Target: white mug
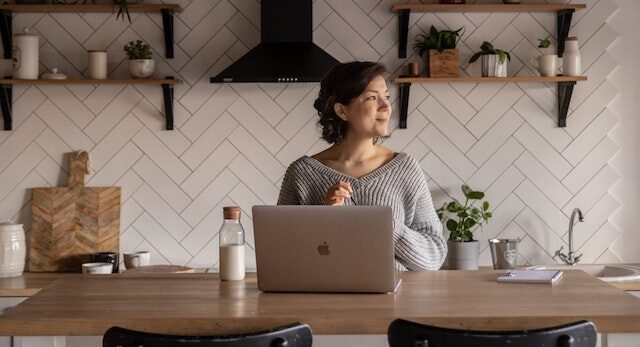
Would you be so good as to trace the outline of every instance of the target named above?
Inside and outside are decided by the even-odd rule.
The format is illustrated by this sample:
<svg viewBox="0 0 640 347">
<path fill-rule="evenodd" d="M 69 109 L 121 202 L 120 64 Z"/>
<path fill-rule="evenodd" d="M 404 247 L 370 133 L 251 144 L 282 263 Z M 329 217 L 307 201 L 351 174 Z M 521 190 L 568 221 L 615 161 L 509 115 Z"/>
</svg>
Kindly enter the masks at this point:
<svg viewBox="0 0 640 347">
<path fill-rule="evenodd" d="M 138 267 L 147 266 L 150 264 L 150 252 L 146 251 L 137 251 L 139 252 L 128 253 L 124 253 L 124 263 L 126 268 L 129 269 Z"/>
<path fill-rule="evenodd" d="M 557 64 L 558 57 L 554 54 L 549 54 L 547 55 L 540 55 L 536 57 L 531 58 L 530 62 L 533 66 L 537 68 L 541 76 L 548 77 L 555 76 L 558 71 Z"/>
</svg>

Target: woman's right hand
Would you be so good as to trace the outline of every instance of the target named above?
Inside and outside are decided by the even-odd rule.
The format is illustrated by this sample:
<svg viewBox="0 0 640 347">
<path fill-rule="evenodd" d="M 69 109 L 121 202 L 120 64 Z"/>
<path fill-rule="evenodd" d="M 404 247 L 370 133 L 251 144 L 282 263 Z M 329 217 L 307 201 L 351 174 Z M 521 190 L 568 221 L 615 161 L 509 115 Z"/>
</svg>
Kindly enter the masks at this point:
<svg viewBox="0 0 640 347">
<path fill-rule="evenodd" d="M 352 190 L 349 182 L 340 181 L 329 188 L 325 196 L 324 205 L 344 205 L 347 198 L 351 198 Z"/>
</svg>

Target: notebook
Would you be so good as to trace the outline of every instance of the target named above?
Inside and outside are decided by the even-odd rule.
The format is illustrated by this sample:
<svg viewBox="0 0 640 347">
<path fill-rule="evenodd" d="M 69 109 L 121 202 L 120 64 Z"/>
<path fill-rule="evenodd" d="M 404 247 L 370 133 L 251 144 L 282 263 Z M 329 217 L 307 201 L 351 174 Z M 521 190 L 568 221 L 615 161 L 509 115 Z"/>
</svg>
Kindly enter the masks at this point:
<svg viewBox="0 0 640 347">
<path fill-rule="evenodd" d="M 542 283 L 546 283 L 555 284 L 562 275 L 563 272 L 559 270 L 510 270 L 505 273 L 497 278 L 497 282 L 519 282 Z"/>
</svg>

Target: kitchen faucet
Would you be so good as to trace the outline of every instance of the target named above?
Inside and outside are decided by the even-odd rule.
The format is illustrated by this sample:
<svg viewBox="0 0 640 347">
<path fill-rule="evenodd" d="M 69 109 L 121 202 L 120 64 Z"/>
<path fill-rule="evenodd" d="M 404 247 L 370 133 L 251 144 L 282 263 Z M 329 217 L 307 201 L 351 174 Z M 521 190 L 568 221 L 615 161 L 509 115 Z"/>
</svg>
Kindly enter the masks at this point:
<svg viewBox="0 0 640 347">
<path fill-rule="evenodd" d="M 554 258 L 557 257 L 561 259 L 565 263 L 569 265 L 575 265 L 579 262 L 581 257 L 584 254 L 581 254 L 574 258 L 573 245 L 573 230 L 574 220 L 577 213 L 579 222 L 584 222 L 583 214 L 579 208 L 574 208 L 571 215 L 568 233 L 569 241 L 569 250 L 568 254 L 562 253 L 563 247 L 565 246 L 561 246 L 561 248 L 555 252 Z"/>
</svg>

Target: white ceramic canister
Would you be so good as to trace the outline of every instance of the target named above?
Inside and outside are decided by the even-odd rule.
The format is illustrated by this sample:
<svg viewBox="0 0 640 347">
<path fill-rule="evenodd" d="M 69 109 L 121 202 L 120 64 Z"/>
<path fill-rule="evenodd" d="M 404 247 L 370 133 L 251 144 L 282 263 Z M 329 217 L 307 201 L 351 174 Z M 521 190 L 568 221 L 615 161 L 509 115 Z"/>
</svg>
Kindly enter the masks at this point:
<svg viewBox="0 0 640 347">
<path fill-rule="evenodd" d="M 15 224 L 10 220 L 2 220 L 0 223 L 0 278 L 13 277 L 21 276 L 24 270 L 25 264 L 26 252 L 25 233 L 22 224 Z"/>
<path fill-rule="evenodd" d="M 91 79 L 107 79 L 107 51 L 93 51 L 88 51 L 88 77 Z"/>
<path fill-rule="evenodd" d="M 25 28 L 23 34 L 14 35 L 13 42 L 13 79 L 38 79 L 39 73 L 39 37 L 36 35 L 29 34 L 29 29 Z"/>
<path fill-rule="evenodd" d="M 565 42 L 565 49 L 563 55 L 563 75 L 568 76 L 580 76 L 582 72 L 581 69 L 581 55 L 579 50 L 579 46 L 578 42 L 577 37 L 568 37 Z"/>
</svg>

